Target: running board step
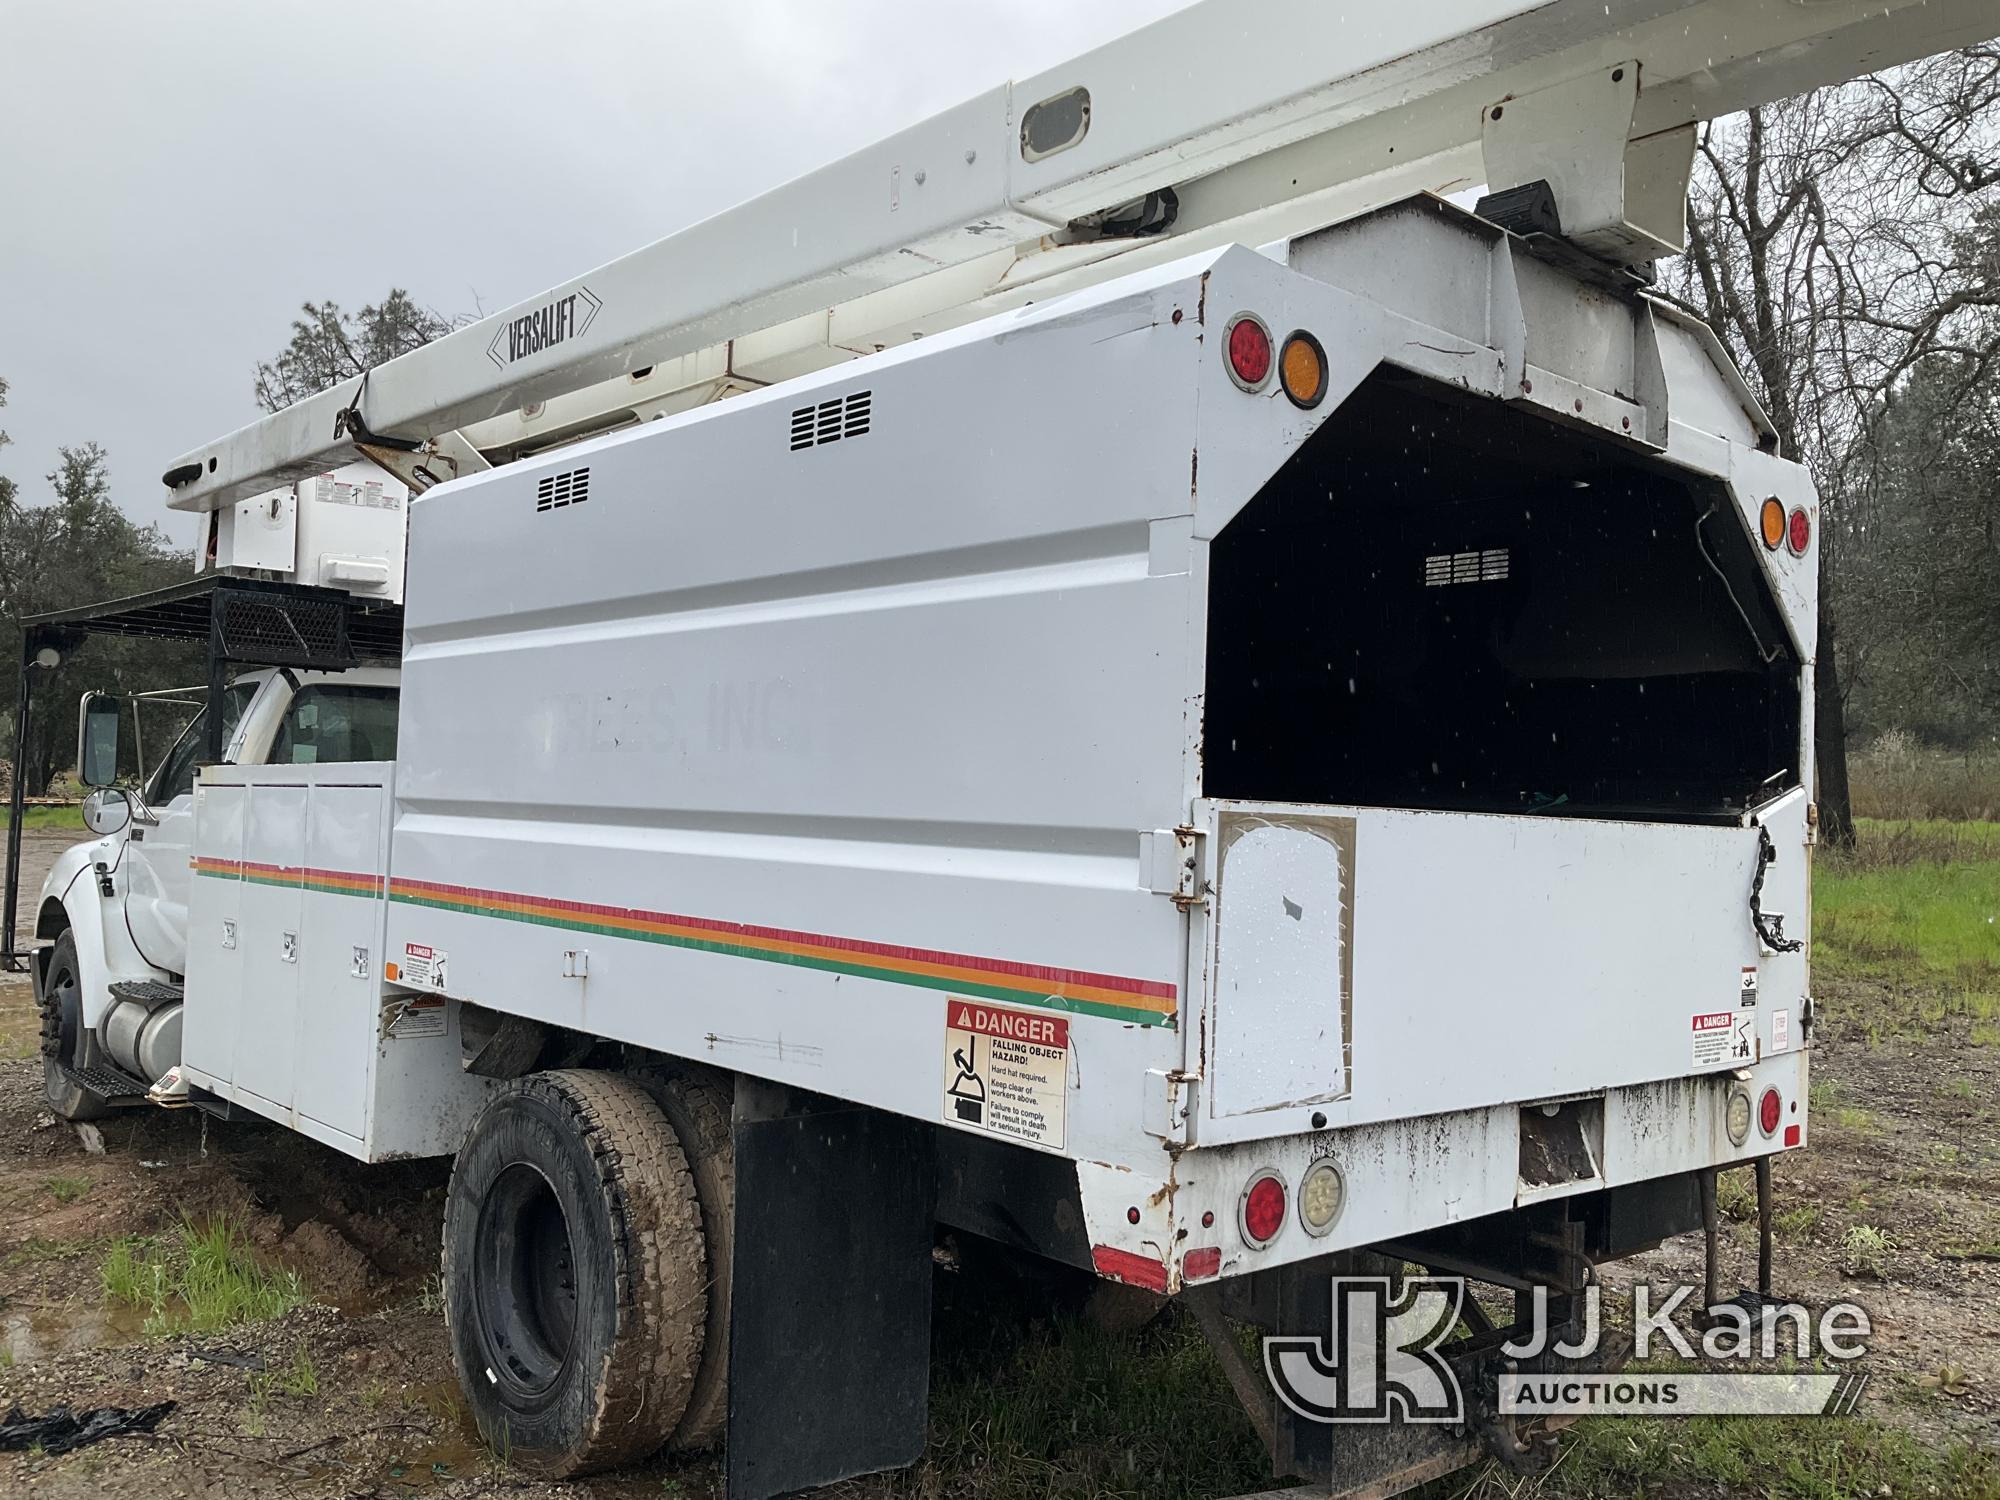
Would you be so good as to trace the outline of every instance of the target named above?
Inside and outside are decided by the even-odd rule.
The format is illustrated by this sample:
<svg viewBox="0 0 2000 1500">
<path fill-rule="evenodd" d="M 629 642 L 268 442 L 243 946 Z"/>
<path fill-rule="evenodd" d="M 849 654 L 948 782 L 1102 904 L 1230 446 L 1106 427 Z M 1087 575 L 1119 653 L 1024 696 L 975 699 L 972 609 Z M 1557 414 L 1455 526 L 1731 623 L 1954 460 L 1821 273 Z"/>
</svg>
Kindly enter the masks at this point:
<svg viewBox="0 0 2000 1500">
<path fill-rule="evenodd" d="M 131 1001 L 150 1008 L 171 1002 L 181 1002 L 184 998 L 184 984 L 146 980 L 113 982 L 109 987 L 110 994 L 122 1001 Z"/>
<path fill-rule="evenodd" d="M 71 1083 L 101 1100 L 113 1104 L 141 1104 L 145 1102 L 144 1086 L 113 1068 L 102 1066 L 80 1068 L 63 1065 L 62 1072 Z"/>
</svg>

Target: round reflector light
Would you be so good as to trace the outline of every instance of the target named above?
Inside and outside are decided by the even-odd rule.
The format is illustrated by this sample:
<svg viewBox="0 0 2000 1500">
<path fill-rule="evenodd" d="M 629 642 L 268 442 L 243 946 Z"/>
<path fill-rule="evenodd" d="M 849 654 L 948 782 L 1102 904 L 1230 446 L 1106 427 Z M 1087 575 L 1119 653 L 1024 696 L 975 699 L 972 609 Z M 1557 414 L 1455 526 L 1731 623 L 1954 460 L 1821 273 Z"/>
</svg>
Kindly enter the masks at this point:
<svg viewBox="0 0 2000 1500">
<path fill-rule="evenodd" d="M 1760 513 L 1760 533 L 1766 549 L 1775 550 L 1786 542 L 1787 522 L 1784 506 L 1775 496 L 1763 502 Z"/>
<path fill-rule="evenodd" d="M 1779 1093 L 1775 1088 L 1767 1088 L 1760 1097 L 1758 1105 L 1758 1122 L 1760 1130 L 1765 1137 L 1775 1135 L 1781 1121 L 1782 1103 Z"/>
<path fill-rule="evenodd" d="M 1226 336 L 1227 364 L 1233 380 L 1244 389 L 1254 391 L 1262 387 L 1270 375 L 1273 362 L 1273 349 L 1271 335 L 1261 320 L 1250 314 L 1241 314 L 1229 325 Z"/>
<path fill-rule="evenodd" d="M 1341 1174 L 1333 1161 L 1322 1159 L 1308 1168 L 1300 1184 L 1299 1208 L 1302 1225 L 1310 1235 L 1319 1236 L 1327 1233 L 1338 1218 L 1344 1203 L 1344 1184 Z"/>
<path fill-rule="evenodd" d="M 1728 1137 L 1732 1144 L 1739 1147 L 1745 1144 L 1750 1129 L 1752 1118 L 1751 1099 L 1746 1089 L 1734 1088 L 1729 1093 L 1726 1110 L 1726 1125 Z"/>
<path fill-rule="evenodd" d="M 1301 330 L 1290 335 L 1283 348 L 1279 364 L 1280 382 L 1288 398 L 1301 409 L 1315 408 L 1324 396 L 1328 385 L 1325 353 L 1321 345 L 1312 335 Z"/>
<path fill-rule="evenodd" d="M 1244 1240 L 1253 1248 L 1261 1248 L 1270 1243 L 1282 1229 L 1287 1209 L 1287 1196 L 1284 1183 L 1275 1170 L 1267 1168 L 1257 1174 L 1245 1189 L 1240 1203 L 1241 1231 Z"/>
<path fill-rule="evenodd" d="M 1803 556 L 1811 541 L 1811 521 L 1804 508 L 1795 508 L 1790 513 L 1787 532 L 1787 543 L 1792 555 Z"/>
</svg>

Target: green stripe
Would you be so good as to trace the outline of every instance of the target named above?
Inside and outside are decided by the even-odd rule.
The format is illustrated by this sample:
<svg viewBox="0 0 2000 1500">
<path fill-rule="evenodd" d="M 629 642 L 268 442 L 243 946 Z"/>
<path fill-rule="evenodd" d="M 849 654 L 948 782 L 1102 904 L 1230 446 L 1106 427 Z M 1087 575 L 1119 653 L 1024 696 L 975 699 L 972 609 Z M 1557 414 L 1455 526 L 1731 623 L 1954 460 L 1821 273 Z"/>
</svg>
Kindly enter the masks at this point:
<svg viewBox="0 0 2000 1500">
<path fill-rule="evenodd" d="M 669 934 L 638 931 L 579 920 L 569 920 L 395 892 L 391 901 L 463 914 L 496 918 L 569 931 L 576 931 L 829 972 L 1150 1026 L 1175 1027 L 1175 1018 L 1100 1002 L 1057 996 L 1037 996 L 1018 990 L 943 977 L 887 970 L 852 961 L 777 952 Z"/>
</svg>

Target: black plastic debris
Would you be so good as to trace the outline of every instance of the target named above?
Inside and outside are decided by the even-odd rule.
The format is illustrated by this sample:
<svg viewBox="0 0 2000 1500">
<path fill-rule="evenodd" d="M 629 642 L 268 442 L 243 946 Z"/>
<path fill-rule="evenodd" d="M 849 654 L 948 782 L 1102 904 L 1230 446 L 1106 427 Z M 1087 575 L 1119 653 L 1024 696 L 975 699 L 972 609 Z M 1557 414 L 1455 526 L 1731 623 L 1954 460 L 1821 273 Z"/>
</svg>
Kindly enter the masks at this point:
<svg viewBox="0 0 2000 1500">
<path fill-rule="evenodd" d="M 137 1409 L 102 1407 L 74 1413 L 67 1405 L 57 1406 L 44 1417 L 29 1417 L 18 1405 L 11 1408 L 0 1425 L 0 1451 L 25 1449 L 38 1445 L 50 1456 L 67 1453 L 109 1438 L 138 1433 L 150 1434 L 161 1420 L 175 1409 L 176 1402 L 167 1401 Z"/>
</svg>

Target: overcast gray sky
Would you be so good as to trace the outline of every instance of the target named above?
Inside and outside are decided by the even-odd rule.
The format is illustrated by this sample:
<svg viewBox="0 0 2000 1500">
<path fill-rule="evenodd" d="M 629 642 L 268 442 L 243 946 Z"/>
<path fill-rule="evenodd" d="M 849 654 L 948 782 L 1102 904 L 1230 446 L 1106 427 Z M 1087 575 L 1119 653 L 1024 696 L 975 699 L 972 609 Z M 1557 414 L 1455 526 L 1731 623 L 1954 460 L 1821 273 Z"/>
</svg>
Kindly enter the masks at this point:
<svg viewBox="0 0 2000 1500">
<path fill-rule="evenodd" d="M 109 452 L 115 495 L 137 519 L 164 520 L 179 543 L 193 539 L 193 519 L 165 510 L 157 477 L 177 455 L 254 417 L 253 366 L 283 347 L 299 302 L 329 298 L 355 308 L 398 284 L 446 315 L 498 309 L 728 206 L 1010 77 L 1024 76 L 1180 7 L 1184 0 L 741 0 L 718 6 L 671 0 L 525 5 L 506 0 L 354 0 L 312 5 L 271 0 L 0 0 L 0 375 L 11 383 L 0 466 L 32 504 L 46 498 L 57 445 L 99 440 Z"/>
</svg>

